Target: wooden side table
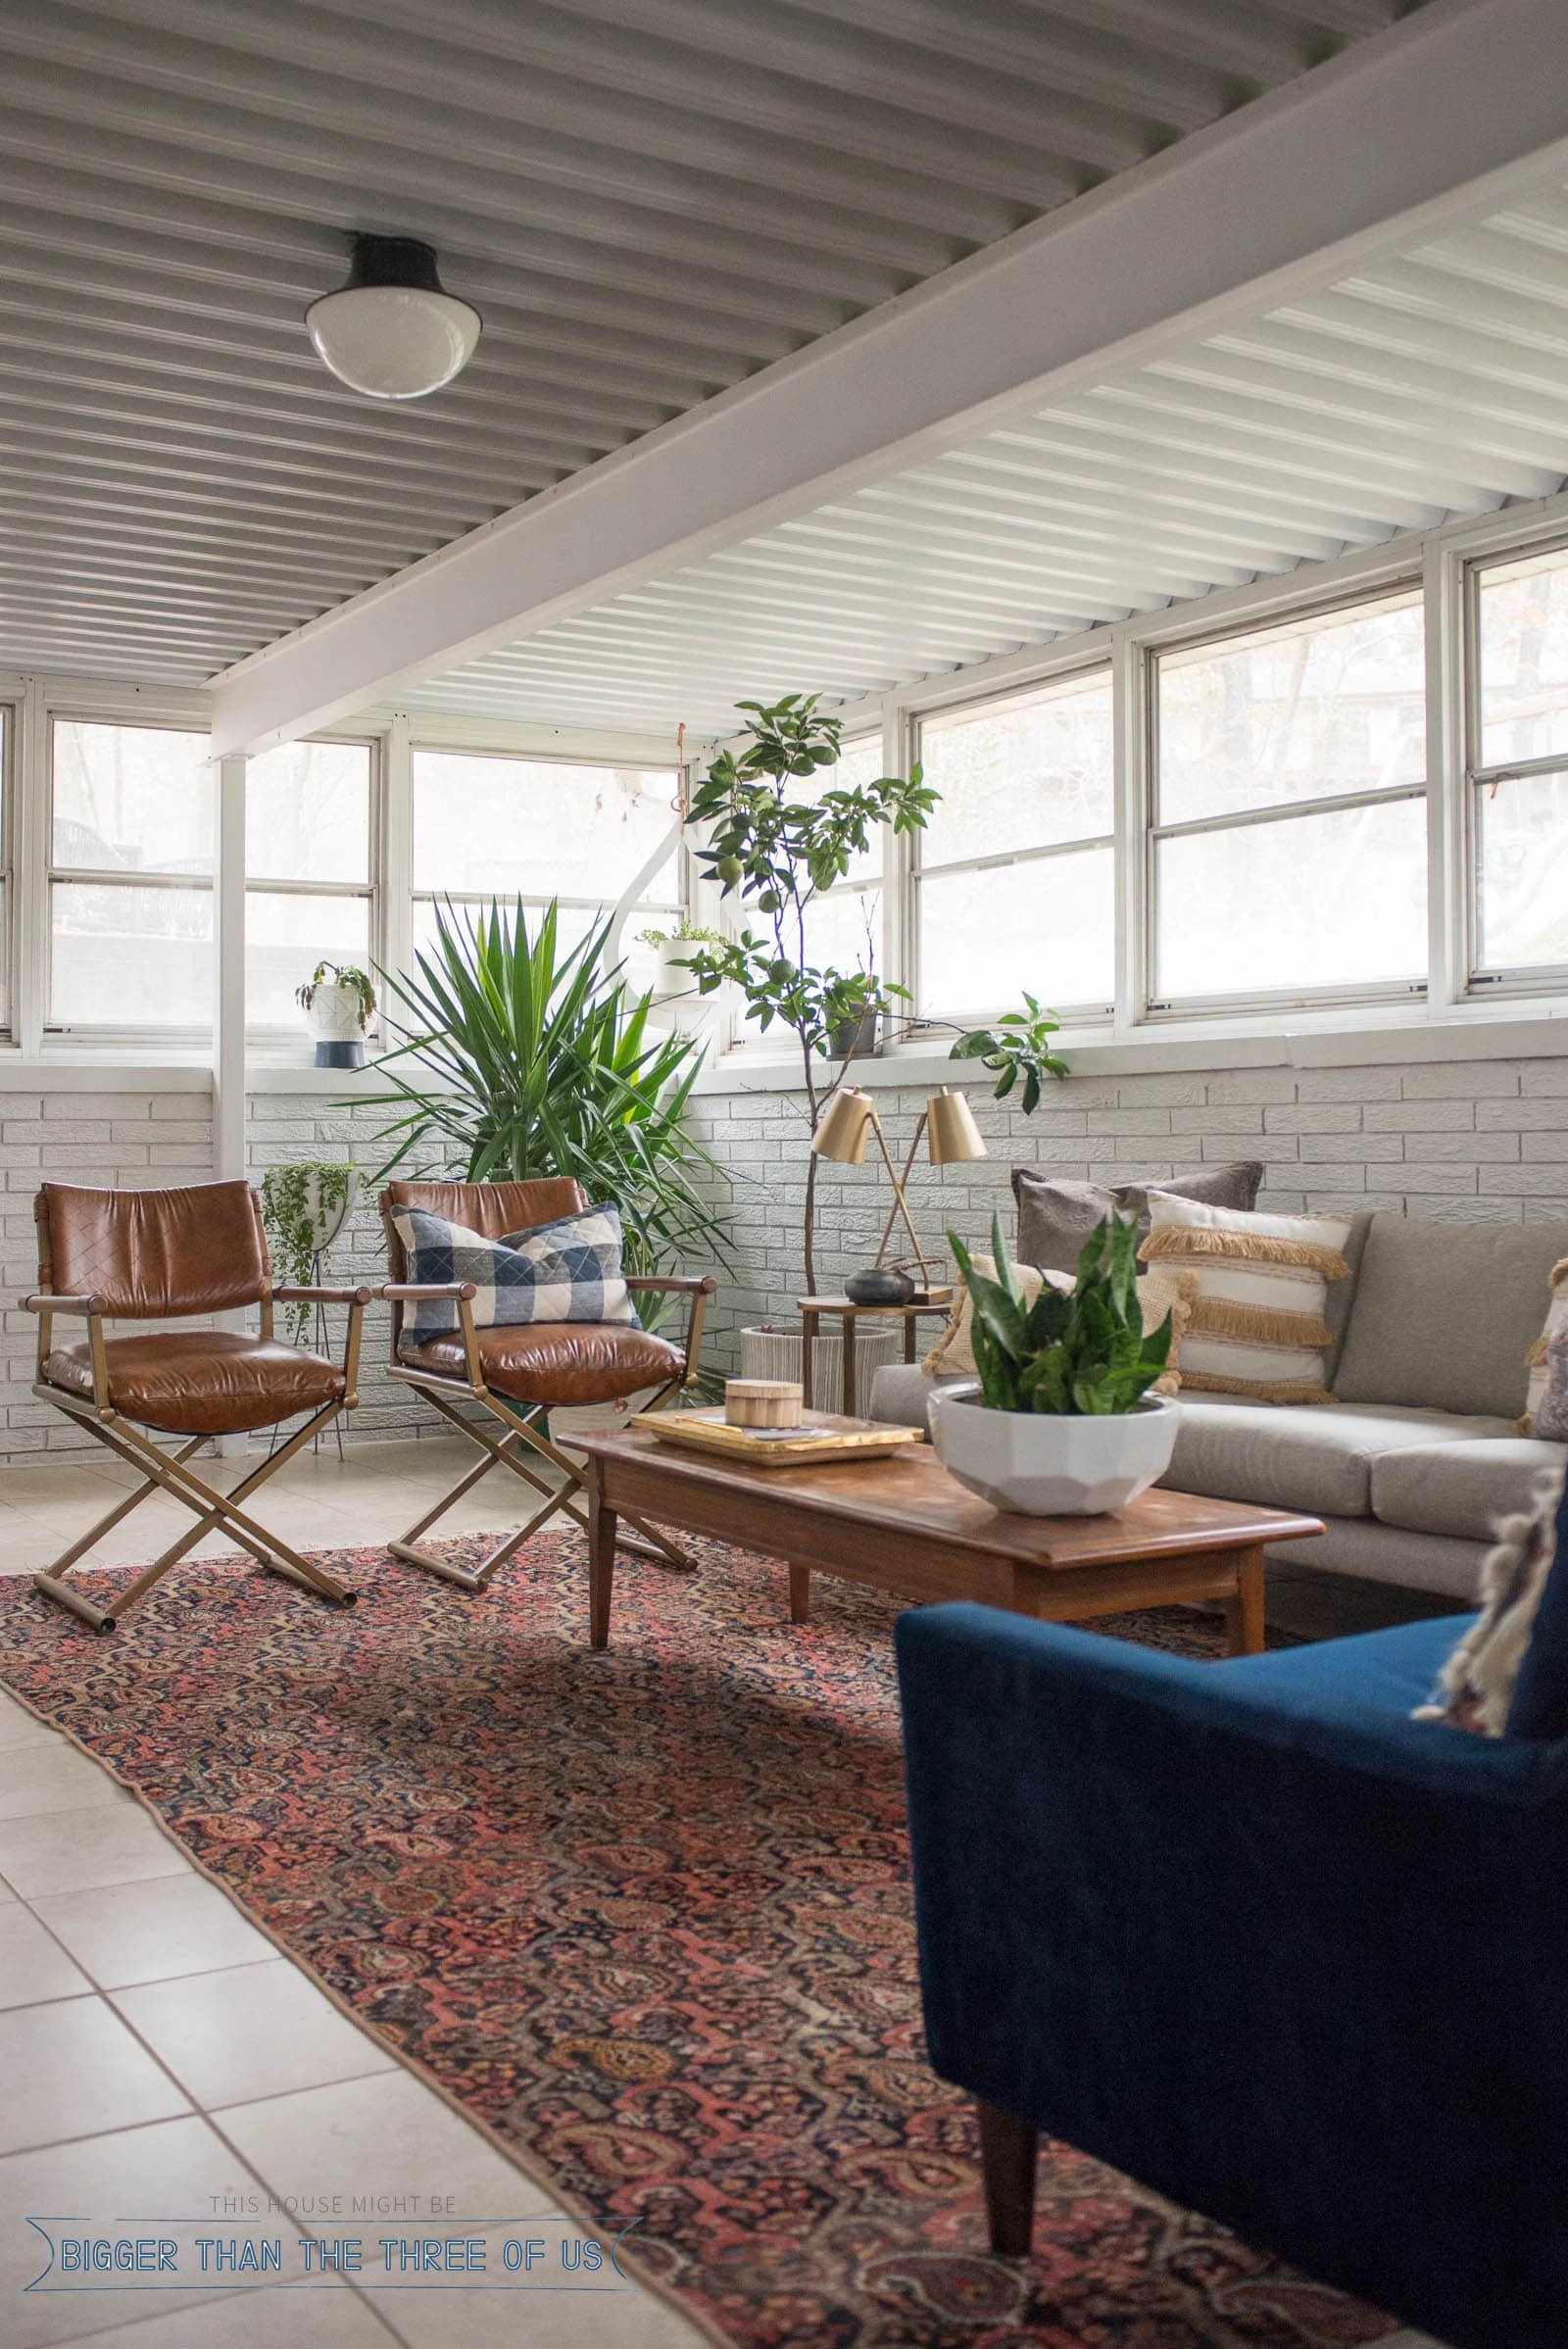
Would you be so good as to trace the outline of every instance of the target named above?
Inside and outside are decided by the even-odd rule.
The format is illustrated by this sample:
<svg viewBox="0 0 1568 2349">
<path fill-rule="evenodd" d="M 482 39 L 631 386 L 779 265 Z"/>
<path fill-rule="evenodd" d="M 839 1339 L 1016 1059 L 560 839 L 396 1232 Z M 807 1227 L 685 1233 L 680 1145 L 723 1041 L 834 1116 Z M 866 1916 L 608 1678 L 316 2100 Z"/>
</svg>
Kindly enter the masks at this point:
<svg viewBox="0 0 1568 2349">
<path fill-rule="evenodd" d="M 822 1317 L 839 1316 L 842 1330 L 842 1373 L 840 1409 L 846 1417 L 859 1417 L 857 1399 L 857 1348 L 855 1343 L 855 1322 L 861 1317 L 890 1319 L 903 1322 L 905 1362 L 915 1363 L 917 1327 L 921 1316 L 950 1317 L 953 1307 L 952 1297 L 940 1302 L 920 1302 L 904 1305 L 858 1305 L 843 1296 L 819 1295 L 796 1298 L 803 1329 L 802 1382 L 804 1406 L 812 1407 L 814 1343 Z"/>
</svg>

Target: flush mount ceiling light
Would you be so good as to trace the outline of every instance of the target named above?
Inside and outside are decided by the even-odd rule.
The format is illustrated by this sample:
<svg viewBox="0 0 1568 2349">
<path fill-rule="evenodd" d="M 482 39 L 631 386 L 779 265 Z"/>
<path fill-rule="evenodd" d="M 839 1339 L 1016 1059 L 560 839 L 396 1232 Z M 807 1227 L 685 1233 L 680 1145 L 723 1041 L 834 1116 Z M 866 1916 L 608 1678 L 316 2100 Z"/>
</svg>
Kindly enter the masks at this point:
<svg viewBox="0 0 1568 2349">
<path fill-rule="evenodd" d="M 433 248 L 418 240 L 356 233 L 347 284 L 312 303 L 304 316 L 315 349 L 330 371 L 353 389 L 377 400 L 410 400 L 425 396 L 450 382 L 467 363 L 478 341 L 482 318 L 472 306 L 448 294 L 440 284 Z"/>
</svg>

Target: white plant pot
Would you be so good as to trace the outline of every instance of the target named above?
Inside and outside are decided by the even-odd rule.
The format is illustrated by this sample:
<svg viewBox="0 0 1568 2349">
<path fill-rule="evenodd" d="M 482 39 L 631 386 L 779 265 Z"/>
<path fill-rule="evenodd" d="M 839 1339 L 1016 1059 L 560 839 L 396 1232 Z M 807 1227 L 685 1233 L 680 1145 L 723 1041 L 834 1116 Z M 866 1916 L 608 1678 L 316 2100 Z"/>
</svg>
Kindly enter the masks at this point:
<svg viewBox="0 0 1568 2349">
<path fill-rule="evenodd" d="M 803 1352 L 801 1333 L 758 1327 L 741 1330 L 741 1377 L 801 1382 Z M 900 1326 L 857 1326 L 855 1362 L 857 1402 L 861 1416 L 867 1411 L 873 1375 L 878 1368 L 903 1359 L 903 1338 Z M 842 1343 L 839 1333 L 816 1336 L 812 1358 L 812 1391 L 813 1408 L 837 1411 L 842 1395 Z"/>
<path fill-rule="evenodd" d="M 311 1034 L 318 1042 L 336 1043 L 362 1042 L 365 1034 L 360 995 L 353 987 L 323 981 L 316 985 L 306 1017 Z"/>
<path fill-rule="evenodd" d="M 1000 1510 L 1037 1516 L 1106 1513 L 1124 1507 L 1152 1484 L 1170 1465 L 1179 1414 L 1161 1397 L 1147 1397 L 1129 1413 L 1103 1416 L 1053 1415 L 994 1410 L 973 1399 L 978 1387 L 968 1386 L 935 1392 L 930 1406 L 933 1444 L 946 1468 L 958 1482 Z"/>
<path fill-rule="evenodd" d="M 360 1196 L 361 1176 L 356 1168 L 349 1173 L 346 1193 L 341 1202 L 324 1208 L 321 1201 L 319 1178 L 315 1172 L 307 1177 L 305 1209 L 315 1227 L 315 1252 L 322 1255 L 335 1242 L 353 1214 Z"/>
<path fill-rule="evenodd" d="M 701 1037 L 713 1031 L 722 1005 L 724 989 L 703 998 L 691 971 L 679 957 L 697 951 L 698 941 L 672 941 L 658 950 L 652 988 L 653 997 L 652 1023 L 687 1037 Z"/>
</svg>

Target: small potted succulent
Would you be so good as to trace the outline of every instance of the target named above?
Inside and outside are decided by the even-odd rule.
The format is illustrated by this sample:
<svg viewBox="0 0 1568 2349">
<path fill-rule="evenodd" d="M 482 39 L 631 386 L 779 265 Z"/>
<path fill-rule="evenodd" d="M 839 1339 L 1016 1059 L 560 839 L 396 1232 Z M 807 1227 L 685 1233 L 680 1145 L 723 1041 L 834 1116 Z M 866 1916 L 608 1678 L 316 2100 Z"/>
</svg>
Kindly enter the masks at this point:
<svg viewBox="0 0 1568 2349">
<path fill-rule="evenodd" d="M 337 964 L 324 959 L 318 964 L 312 978 L 296 991 L 296 998 L 305 1012 L 311 1033 L 316 1040 L 316 1065 L 339 1068 L 363 1066 L 365 1059 L 365 1038 L 376 1008 L 376 999 L 369 977 L 358 966 Z"/>
<path fill-rule="evenodd" d="M 999 1509 L 1032 1515 L 1098 1514 L 1123 1507 L 1163 1474 L 1173 1451 L 1177 1415 L 1167 1402 L 1148 1392 L 1165 1369 L 1172 1334 L 1170 1318 L 1146 1336 L 1136 1289 L 1138 1230 L 1134 1221 L 1112 1216 L 1092 1235 L 1079 1257 L 1075 1287 L 1068 1293 L 1048 1286 L 1028 1304 L 1005 1248 L 1000 1214 L 992 1223 L 996 1280 L 980 1274 L 956 1234 L 947 1235 L 969 1295 L 977 1381 L 938 1392 L 932 1406 L 934 1443 L 949 1473 Z"/>
</svg>

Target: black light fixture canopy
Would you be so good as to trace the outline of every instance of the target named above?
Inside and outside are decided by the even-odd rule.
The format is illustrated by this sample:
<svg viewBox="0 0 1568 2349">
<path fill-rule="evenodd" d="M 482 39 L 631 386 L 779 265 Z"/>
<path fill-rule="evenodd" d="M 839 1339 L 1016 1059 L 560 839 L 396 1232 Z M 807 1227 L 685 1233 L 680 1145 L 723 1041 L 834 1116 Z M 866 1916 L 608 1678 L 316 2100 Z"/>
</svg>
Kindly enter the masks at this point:
<svg viewBox="0 0 1568 2349">
<path fill-rule="evenodd" d="M 311 304 L 306 313 L 307 329 L 321 360 L 340 380 L 370 398 L 403 401 L 426 396 L 452 380 L 470 359 L 481 329 L 480 314 L 469 304 L 448 293 L 441 284 L 434 248 L 415 238 L 355 232 L 347 283 Z"/>
</svg>

